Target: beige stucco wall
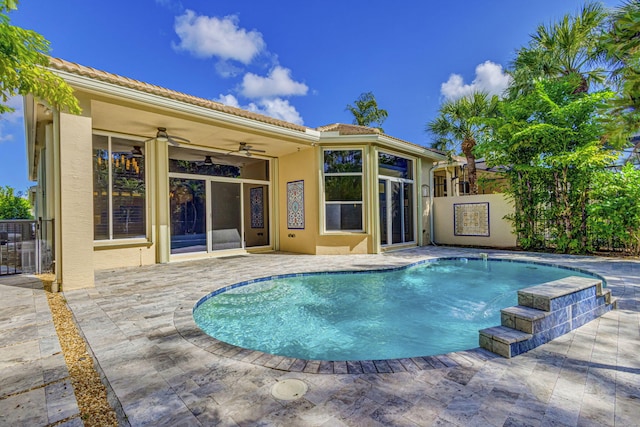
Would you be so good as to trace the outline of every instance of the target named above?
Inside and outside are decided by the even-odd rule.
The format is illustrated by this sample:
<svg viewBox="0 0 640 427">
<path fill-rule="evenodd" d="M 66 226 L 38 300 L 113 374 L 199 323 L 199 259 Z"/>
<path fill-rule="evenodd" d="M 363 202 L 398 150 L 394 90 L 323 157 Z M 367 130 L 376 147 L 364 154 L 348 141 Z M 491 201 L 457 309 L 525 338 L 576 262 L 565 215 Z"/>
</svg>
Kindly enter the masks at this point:
<svg viewBox="0 0 640 427">
<path fill-rule="evenodd" d="M 422 246 L 430 244 L 431 240 L 430 231 L 430 217 L 431 213 L 430 192 L 431 187 L 430 178 L 430 171 L 433 166 L 433 161 L 424 159 L 420 161 L 418 170 L 419 178 L 416 182 L 416 188 L 418 211 L 418 217 L 417 224 L 418 228 L 417 233 L 418 245 Z"/>
<path fill-rule="evenodd" d="M 292 154 L 279 158 L 278 183 L 278 190 L 276 202 L 279 206 L 278 212 L 280 216 L 279 221 L 279 239 L 281 251 L 312 254 L 316 253 L 315 242 L 318 231 L 318 213 L 319 209 L 318 182 L 317 156 L 319 155 L 319 148 L 308 148 Z M 304 229 L 287 229 L 287 182 L 304 180 L 304 208 L 305 212 Z"/>
<path fill-rule="evenodd" d="M 107 247 L 95 248 L 93 258 L 93 265 L 95 270 L 109 269 L 114 268 L 142 266 L 155 263 L 155 247 L 146 245 L 141 247 L 125 247 L 127 248 Z"/>
<path fill-rule="evenodd" d="M 316 254 L 321 255 L 333 255 L 356 254 L 366 254 L 369 250 L 370 240 L 371 236 L 363 233 L 351 233 L 349 234 L 327 234 L 318 236 L 316 247 Z"/>
<path fill-rule="evenodd" d="M 93 187 L 92 168 L 86 166 L 92 164 L 92 121 L 90 117 L 60 113 L 58 126 L 59 160 L 55 173 L 59 174 L 59 202 L 56 226 L 59 249 L 57 253 L 56 266 L 63 291 L 94 286 L 93 249 Z"/>
<path fill-rule="evenodd" d="M 511 223 L 503 218 L 514 211 L 513 203 L 503 194 L 490 194 L 488 195 L 445 197 L 434 198 L 434 241 L 438 244 L 501 247 L 516 247 L 516 237 L 512 230 Z M 489 202 L 489 236 L 454 236 L 454 204 L 461 203 L 478 203 L 481 202 Z"/>
</svg>

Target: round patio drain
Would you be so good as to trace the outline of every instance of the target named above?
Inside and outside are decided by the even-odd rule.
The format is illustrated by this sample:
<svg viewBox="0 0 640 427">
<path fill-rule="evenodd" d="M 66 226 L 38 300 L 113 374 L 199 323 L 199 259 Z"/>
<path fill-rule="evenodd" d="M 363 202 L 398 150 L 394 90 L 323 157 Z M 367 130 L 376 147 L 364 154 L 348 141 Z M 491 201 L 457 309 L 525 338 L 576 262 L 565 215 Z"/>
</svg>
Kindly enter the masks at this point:
<svg viewBox="0 0 640 427">
<path fill-rule="evenodd" d="M 307 384 L 301 380 L 295 379 L 285 379 L 274 384 L 271 389 L 272 396 L 278 399 L 283 400 L 295 400 L 300 398 L 307 392 L 308 388 Z"/>
</svg>

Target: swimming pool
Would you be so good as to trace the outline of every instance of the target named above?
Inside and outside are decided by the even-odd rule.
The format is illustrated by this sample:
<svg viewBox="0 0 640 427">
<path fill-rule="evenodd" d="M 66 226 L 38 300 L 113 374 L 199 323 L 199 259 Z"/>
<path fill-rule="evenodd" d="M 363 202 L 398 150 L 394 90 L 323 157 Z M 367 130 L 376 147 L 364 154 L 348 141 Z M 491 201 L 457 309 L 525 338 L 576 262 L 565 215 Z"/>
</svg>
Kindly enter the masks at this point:
<svg viewBox="0 0 640 427">
<path fill-rule="evenodd" d="M 588 273 L 540 264 L 493 260 L 457 259 L 441 259 L 397 269 L 359 272 L 325 273 L 280 276 L 241 283 L 211 293 L 197 303 L 193 312 L 194 321 L 204 332 L 217 339 L 241 347 L 293 358 L 320 360 L 366 360 L 393 359 L 440 354 L 478 347 L 478 330 L 500 324 L 500 309 L 517 304 L 517 289 L 574 275 L 594 277 Z"/>
</svg>

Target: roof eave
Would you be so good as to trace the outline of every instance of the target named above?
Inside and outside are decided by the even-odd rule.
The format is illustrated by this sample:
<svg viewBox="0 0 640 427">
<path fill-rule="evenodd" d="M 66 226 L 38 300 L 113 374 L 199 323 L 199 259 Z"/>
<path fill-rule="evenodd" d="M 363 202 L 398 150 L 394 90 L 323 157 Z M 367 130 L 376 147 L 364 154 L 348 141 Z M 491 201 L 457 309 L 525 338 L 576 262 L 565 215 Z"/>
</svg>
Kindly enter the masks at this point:
<svg viewBox="0 0 640 427">
<path fill-rule="evenodd" d="M 126 100 L 137 103 L 152 105 L 162 109 L 180 112 L 186 114 L 218 121 L 228 125 L 247 128 L 257 132 L 262 132 L 279 135 L 283 137 L 297 139 L 310 143 L 317 143 L 319 139 L 319 132 L 309 128 L 302 130 L 293 129 L 272 124 L 223 112 L 158 95 L 134 89 L 61 70 L 54 68 L 49 69 L 65 80 L 70 86 L 83 91 Z"/>
<path fill-rule="evenodd" d="M 378 144 L 411 154 L 421 157 L 433 159 L 435 161 L 447 159 L 446 155 L 434 152 L 424 147 L 381 134 L 339 135 L 334 134 L 330 135 L 323 134 L 320 138 L 320 143 L 337 144 L 355 144 L 359 143 L 372 144 Z"/>
<path fill-rule="evenodd" d="M 25 139 L 25 146 L 27 158 L 28 174 L 29 181 L 37 181 L 37 170 L 35 162 L 36 157 L 35 153 L 36 139 L 36 119 L 35 115 L 36 107 L 35 109 L 36 102 L 34 96 L 30 94 L 23 96 L 24 123 Z"/>
</svg>

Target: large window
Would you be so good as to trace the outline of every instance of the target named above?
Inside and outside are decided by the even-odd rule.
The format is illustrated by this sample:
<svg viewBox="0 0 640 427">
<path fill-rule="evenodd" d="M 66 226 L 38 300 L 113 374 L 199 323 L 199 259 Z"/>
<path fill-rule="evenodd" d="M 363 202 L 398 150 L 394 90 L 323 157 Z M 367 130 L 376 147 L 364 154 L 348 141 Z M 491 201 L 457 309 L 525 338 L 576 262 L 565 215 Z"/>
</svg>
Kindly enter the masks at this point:
<svg viewBox="0 0 640 427">
<path fill-rule="evenodd" d="M 324 150 L 324 169 L 325 223 L 325 231 L 363 231 L 363 177 L 362 150 Z"/>
<path fill-rule="evenodd" d="M 94 229 L 94 240 L 107 240 L 131 238 L 146 238 L 146 196 L 145 161 L 141 142 L 105 135 L 93 135 Z"/>
</svg>

